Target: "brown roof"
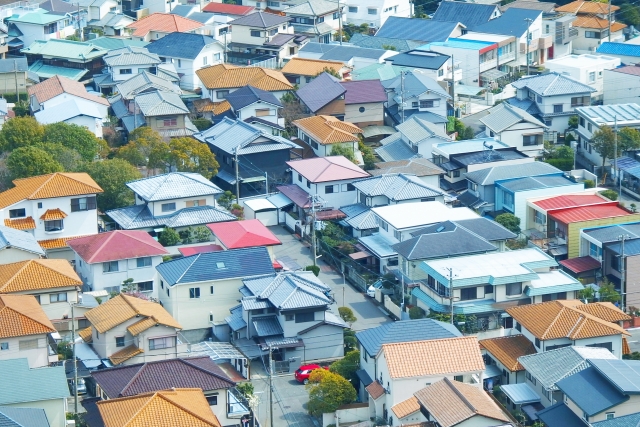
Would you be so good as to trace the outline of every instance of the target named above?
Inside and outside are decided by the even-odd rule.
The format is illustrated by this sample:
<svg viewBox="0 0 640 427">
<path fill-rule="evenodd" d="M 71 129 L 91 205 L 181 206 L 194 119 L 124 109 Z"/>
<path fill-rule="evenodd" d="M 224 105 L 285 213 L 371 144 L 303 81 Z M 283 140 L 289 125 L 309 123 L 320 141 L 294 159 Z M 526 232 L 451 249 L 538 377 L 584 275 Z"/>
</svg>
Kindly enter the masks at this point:
<svg viewBox="0 0 640 427">
<path fill-rule="evenodd" d="M 90 325 L 89 327 L 83 329 L 79 331 L 78 330 L 78 334 L 85 342 L 90 343 L 92 340 L 92 335 L 93 329 Z"/>
<path fill-rule="evenodd" d="M 1 265 L 0 266 L 0 293 L 9 293 L 36 290 L 58 288 L 82 285 L 82 282 L 68 261 L 63 259 L 36 259 Z"/>
<path fill-rule="evenodd" d="M 239 68 L 235 66 L 227 64 L 218 64 L 218 65 L 202 68 L 195 72 L 207 89 L 224 89 L 239 88 L 248 85 L 267 91 L 284 91 L 293 89 L 292 85 L 284 76 L 281 72 L 269 69 L 258 67 L 247 67 Z"/>
<path fill-rule="evenodd" d="M 219 115 L 228 110 L 232 107 L 227 100 L 219 102 L 213 102 L 208 98 L 206 99 L 201 99 L 193 101 L 194 108 L 198 112 L 211 112 L 215 115 Z"/>
<path fill-rule="evenodd" d="M 83 84 L 65 77 L 56 75 L 48 79 L 27 88 L 29 97 L 34 96 L 39 103 L 42 103 L 64 93 L 70 94 L 75 96 L 109 106 L 109 102 L 104 98 L 89 94 Z"/>
<path fill-rule="evenodd" d="M 393 406 L 391 409 L 399 420 L 414 413 L 420 410 L 420 405 L 417 398 L 413 395 L 412 397 Z"/>
<path fill-rule="evenodd" d="M 490 339 L 482 340 L 478 342 L 482 346 L 493 356 L 508 369 L 512 372 L 525 370 L 524 368 L 518 361 L 518 357 L 537 353 L 534 346 L 524 335 L 517 335 L 513 336 L 501 337 Z"/>
<path fill-rule="evenodd" d="M 31 216 L 23 218 L 17 219 L 5 219 L 4 222 L 5 226 L 13 228 L 19 230 L 31 230 L 36 228 L 35 220 Z"/>
<path fill-rule="evenodd" d="M 558 12 L 567 12 L 577 14 L 609 14 L 609 7 L 608 3 L 603 3 L 595 1 L 587 1 L 577 0 L 562 6 L 554 8 Z M 610 10 L 613 12 L 618 11 L 620 7 L 612 5 Z"/>
<path fill-rule="evenodd" d="M 181 325 L 159 304 L 124 294 L 120 294 L 104 303 L 86 312 L 86 317 L 94 328 L 101 334 L 124 322 L 133 318 L 142 316 L 152 318 L 155 323 L 175 328 L 182 329 Z M 133 329 L 139 333 L 143 330 L 140 325 Z M 130 325 L 130 328 L 137 324 Z"/>
<path fill-rule="evenodd" d="M 291 74 L 307 76 L 316 76 L 321 73 L 327 68 L 337 73 L 346 65 L 343 62 L 314 59 L 297 58 L 293 58 L 280 70 L 284 74 Z"/>
<path fill-rule="evenodd" d="M 385 389 L 377 380 L 373 382 L 370 385 L 365 388 L 374 400 L 379 398 L 380 397 L 385 394 Z"/>
<path fill-rule="evenodd" d="M 39 240 L 38 243 L 43 249 L 50 249 L 67 248 L 67 242 L 70 240 L 86 236 L 71 236 L 69 237 L 57 238 L 53 239 Z"/>
<path fill-rule="evenodd" d="M 118 365 L 144 352 L 143 350 L 132 344 L 132 345 L 126 347 L 112 354 L 109 358 L 114 365 Z"/>
<path fill-rule="evenodd" d="M 53 325 L 46 315 L 34 296 L 30 295 L 0 295 L 0 338 L 18 337 L 22 336 L 44 334 L 48 334 L 56 331 Z"/>
<path fill-rule="evenodd" d="M 197 21 L 181 17 L 177 15 L 165 13 L 154 13 L 150 15 L 130 24 L 126 28 L 135 29 L 132 35 L 138 37 L 143 37 L 152 31 L 165 33 L 180 32 L 188 32 L 203 27 L 203 24 Z"/>
<path fill-rule="evenodd" d="M 568 338 L 572 340 L 621 334 L 628 335 L 630 334 L 617 324 L 596 316 L 595 314 L 602 315 L 608 318 L 613 318 L 610 306 L 591 307 L 585 308 L 585 304 L 575 300 L 571 301 L 558 300 L 549 302 L 511 307 L 506 310 L 514 319 L 528 330 L 537 338 L 541 340 L 548 340 L 562 338 Z M 592 315 L 587 311 L 593 311 Z"/>
<path fill-rule="evenodd" d="M 48 209 L 44 214 L 40 216 L 40 219 L 45 221 L 58 220 L 66 218 L 68 216 L 65 212 L 58 208 L 54 209 Z"/>
<path fill-rule="evenodd" d="M 5 208 L 23 200 L 34 200 L 59 197 L 103 193 L 103 191 L 93 179 L 87 173 L 55 173 L 51 174 L 43 175 L 33 177 L 14 180 L 13 183 L 15 187 L 0 193 L 0 209 Z"/>
<path fill-rule="evenodd" d="M 511 421 L 500 408 L 485 392 L 481 387 L 450 380 L 446 378 L 414 393 L 421 405 L 432 415 L 441 427 L 449 427 L 454 426 L 477 415 L 505 422 Z"/>
<path fill-rule="evenodd" d="M 595 16 L 582 16 L 578 15 L 576 19 L 573 21 L 572 26 L 576 27 L 594 29 L 607 29 L 609 26 L 609 21 Z M 613 33 L 621 30 L 627 27 L 627 25 L 617 22 L 613 22 L 611 25 L 611 32 Z"/>
<path fill-rule="evenodd" d="M 220 427 L 220 422 L 213 413 L 201 389 L 193 388 L 174 388 L 174 389 L 152 393 L 142 394 L 136 396 L 113 399 L 97 402 L 97 406 L 102 417 L 105 427 Z"/>
<path fill-rule="evenodd" d="M 438 339 L 398 343 L 383 344 L 382 349 L 387 363 L 389 374 L 392 378 L 414 377 L 482 371 L 486 368 L 480 352 L 477 338 L 473 336 L 442 339 Z"/>
<path fill-rule="evenodd" d="M 332 116 L 319 115 L 305 118 L 293 121 L 293 124 L 307 133 L 315 140 L 324 145 L 336 143 L 359 141 L 357 134 L 362 133 L 362 129 L 348 122 L 344 122 Z"/>
</svg>

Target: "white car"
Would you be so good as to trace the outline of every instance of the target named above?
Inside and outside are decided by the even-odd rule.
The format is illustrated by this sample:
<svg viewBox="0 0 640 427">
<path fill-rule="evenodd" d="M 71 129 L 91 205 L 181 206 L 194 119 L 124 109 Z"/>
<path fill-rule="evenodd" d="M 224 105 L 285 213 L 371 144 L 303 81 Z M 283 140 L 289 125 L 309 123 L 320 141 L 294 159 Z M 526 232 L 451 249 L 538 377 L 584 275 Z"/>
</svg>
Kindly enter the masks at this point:
<svg viewBox="0 0 640 427">
<path fill-rule="evenodd" d="M 368 297 L 375 298 L 375 294 L 376 288 L 373 286 L 369 286 L 366 293 Z"/>
</svg>

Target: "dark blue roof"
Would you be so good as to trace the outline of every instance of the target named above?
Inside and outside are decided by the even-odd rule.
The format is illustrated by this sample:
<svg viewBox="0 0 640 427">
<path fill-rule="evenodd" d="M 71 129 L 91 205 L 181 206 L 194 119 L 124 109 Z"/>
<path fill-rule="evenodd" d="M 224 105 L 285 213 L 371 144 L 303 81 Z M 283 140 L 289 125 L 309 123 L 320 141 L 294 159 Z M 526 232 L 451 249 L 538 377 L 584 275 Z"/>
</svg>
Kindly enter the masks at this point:
<svg viewBox="0 0 640 427">
<path fill-rule="evenodd" d="M 529 25 L 526 19 L 536 20 L 543 12 L 539 10 L 522 9 L 514 8 L 508 8 L 500 17 L 484 23 L 476 25 L 469 29 L 475 32 L 478 32 L 519 37 L 525 34 Z"/>
<path fill-rule="evenodd" d="M 340 83 L 338 79 L 325 72 L 323 72 L 318 76 L 297 91 L 296 94 L 301 101 L 314 113 L 332 101 L 345 94 L 346 90 Z"/>
<path fill-rule="evenodd" d="M 623 43 L 608 42 L 604 42 L 598 47 L 597 51 L 598 53 L 607 54 L 621 55 L 628 56 L 636 56 L 640 57 L 640 45 Z"/>
<path fill-rule="evenodd" d="M 618 390 L 598 372 L 595 368 L 590 367 L 555 383 L 557 387 L 583 411 L 589 416 L 593 416 L 617 405 L 629 399 L 629 397 Z"/>
<path fill-rule="evenodd" d="M 400 39 L 417 40 L 428 42 L 442 42 L 447 40 L 457 26 L 457 22 L 447 22 L 416 18 L 407 18 L 390 16 L 376 33 L 374 37 L 383 37 Z"/>
<path fill-rule="evenodd" d="M 598 422 L 592 423 L 592 427 L 638 427 L 640 424 L 640 413 L 636 413 L 624 416 L 616 417 L 612 419 Z"/>
<path fill-rule="evenodd" d="M 196 34 L 178 32 L 174 32 L 168 34 L 162 38 L 155 41 L 146 46 L 149 52 L 154 53 L 162 57 L 172 57 L 190 59 L 195 59 L 204 47 L 206 45 L 213 43 L 217 43 L 212 37 Z"/>
<path fill-rule="evenodd" d="M 640 239 L 635 238 L 637 239 L 625 240 L 625 245 L 624 250 L 625 256 L 632 256 L 640 254 Z M 621 242 L 616 242 L 607 245 L 607 248 L 614 252 L 615 255 L 620 255 L 621 251 Z"/>
<path fill-rule="evenodd" d="M 396 66 L 405 66 L 412 67 L 435 70 L 438 70 L 450 57 L 447 55 L 435 52 L 415 49 L 404 53 L 398 54 L 384 59 Z"/>
<path fill-rule="evenodd" d="M 362 331 L 356 333 L 356 338 L 371 357 L 377 355 L 383 344 L 391 343 L 406 342 L 434 339 L 452 338 L 461 336 L 459 330 L 452 325 L 431 319 L 421 319 L 417 320 L 407 320 L 384 324 L 380 326 Z"/>
<path fill-rule="evenodd" d="M 587 425 L 577 415 L 562 402 L 559 402 L 536 413 L 539 419 L 544 422 L 547 427 L 584 427 Z"/>
<path fill-rule="evenodd" d="M 156 268 L 168 284 L 172 286 L 176 284 L 249 277 L 274 273 L 273 265 L 267 249 L 263 247 L 241 249 L 198 254 L 159 264 Z"/>
<path fill-rule="evenodd" d="M 477 25 L 488 22 L 491 19 L 498 8 L 494 3 L 494 5 L 471 3 L 456 1 L 442 1 L 433 16 L 431 20 L 438 21 L 459 22 L 468 27 Z"/>
<path fill-rule="evenodd" d="M 256 102 L 261 101 L 274 105 L 278 107 L 282 107 L 282 105 L 272 92 L 265 91 L 249 85 L 248 85 L 226 95 L 226 99 L 235 111 L 243 108 Z"/>
</svg>

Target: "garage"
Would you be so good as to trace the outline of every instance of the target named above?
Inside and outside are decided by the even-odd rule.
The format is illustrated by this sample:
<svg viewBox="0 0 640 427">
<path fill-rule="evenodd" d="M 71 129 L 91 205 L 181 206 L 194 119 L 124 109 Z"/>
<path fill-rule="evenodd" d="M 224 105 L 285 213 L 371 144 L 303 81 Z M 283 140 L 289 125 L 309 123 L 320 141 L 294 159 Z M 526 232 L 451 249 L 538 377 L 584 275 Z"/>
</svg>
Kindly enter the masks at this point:
<svg viewBox="0 0 640 427">
<path fill-rule="evenodd" d="M 268 226 L 278 225 L 278 210 L 275 205 L 265 198 L 261 198 L 259 199 L 253 199 L 244 201 L 245 209 L 245 219 L 257 219 L 261 221 L 263 225 Z"/>
</svg>

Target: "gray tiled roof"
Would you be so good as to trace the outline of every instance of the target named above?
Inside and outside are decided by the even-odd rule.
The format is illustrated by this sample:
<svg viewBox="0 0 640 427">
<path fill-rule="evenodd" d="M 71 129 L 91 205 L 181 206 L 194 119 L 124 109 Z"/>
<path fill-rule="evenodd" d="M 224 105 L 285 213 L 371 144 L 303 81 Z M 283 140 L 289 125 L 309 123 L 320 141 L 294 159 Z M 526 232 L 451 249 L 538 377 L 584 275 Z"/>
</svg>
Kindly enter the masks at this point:
<svg viewBox="0 0 640 427">
<path fill-rule="evenodd" d="M 0 73 L 14 72 L 16 69 L 21 72 L 28 71 L 28 66 L 26 57 L 17 57 L 19 58 L 4 59 L 0 59 Z"/>
<path fill-rule="evenodd" d="M 431 160 L 416 157 L 411 159 L 389 162 L 376 163 L 377 169 L 369 170 L 369 173 L 374 176 L 390 173 L 406 173 L 415 175 L 419 177 L 443 174 L 445 172 L 441 168 L 430 161 Z"/>
<path fill-rule="evenodd" d="M 339 80 L 324 71 L 317 77 L 297 91 L 296 94 L 301 101 L 314 113 L 334 100 L 346 93 L 346 89 L 340 84 Z"/>
<path fill-rule="evenodd" d="M 542 11 L 537 10 L 510 8 L 503 13 L 500 17 L 491 20 L 487 22 L 471 26 L 467 29 L 471 31 L 491 34 L 508 35 L 518 37 L 522 36 L 527 32 L 528 24 L 528 19 L 535 21 L 542 13 Z"/>
<path fill-rule="evenodd" d="M 603 243 L 617 241 L 620 235 L 625 234 L 629 236 L 629 238 L 636 238 L 640 237 L 640 223 L 633 224 L 615 225 L 597 228 L 582 230 L 592 238 Z"/>
<path fill-rule="evenodd" d="M 360 214 L 364 212 L 369 210 L 370 208 L 365 205 L 360 203 L 355 203 L 357 204 L 348 205 L 340 207 L 340 210 L 348 217 L 352 217 Z"/>
<path fill-rule="evenodd" d="M 4 226 L 0 226 L 0 251 L 7 248 L 14 248 L 44 256 L 45 252 L 40 246 L 33 235 L 27 232 Z"/>
<path fill-rule="evenodd" d="M 460 22 L 464 25 L 468 27 L 487 22 L 494 17 L 494 12 L 498 10 L 498 6 L 494 4 L 483 4 L 452 1 L 442 1 L 431 19 L 438 21 Z"/>
<path fill-rule="evenodd" d="M 230 25 L 237 25 L 258 28 L 270 28 L 281 24 L 290 21 L 291 17 L 277 15 L 265 12 L 258 11 L 229 22 Z"/>
<path fill-rule="evenodd" d="M 263 309 L 271 307 L 271 304 L 266 300 L 260 300 L 256 297 L 252 295 L 246 296 L 241 300 L 241 305 L 243 310 L 256 310 Z M 248 289 L 245 285 L 242 288 Z"/>
<path fill-rule="evenodd" d="M 521 100 L 516 97 L 507 98 L 506 102 L 527 112 L 533 115 L 539 115 L 541 112 L 536 103 L 536 102 L 527 98 Z"/>
<path fill-rule="evenodd" d="M 292 15 L 301 15 L 314 16 L 318 17 L 338 10 L 338 4 L 334 2 L 325 0 L 307 0 L 285 9 L 283 11 L 287 16 Z"/>
<path fill-rule="evenodd" d="M 273 274 L 273 265 L 267 249 L 262 247 L 240 249 L 198 254 L 161 263 L 156 268 L 170 287 L 177 284 L 229 279 Z"/>
<path fill-rule="evenodd" d="M 402 66 L 413 67 L 432 70 L 438 70 L 449 60 L 450 56 L 440 53 L 416 49 L 385 58 L 385 60 L 395 66 Z"/>
<path fill-rule="evenodd" d="M 414 175 L 398 174 L 389 174 L 353 181 L 352 183 L 360 192 L 365 194 L 370 197 L 380 196 L 384 196 L 393 201 L 398 201 L 442 196 L 443 194 L 440 190 L 430 187 Z"/>
<path fill-rule="evenodd" d="M 58 399 L 61 401 L 70 396 L 69 389 L 67 383 L 64 366 L 44 367 L 30 370 L 27 358 L 18 358 L 16 359 L 0 360 L 0 377 L 5 385 L 11 384 L 10 387 L 0 387 L 0 405 L 12 405 L 51 400 Z"/>
<path fill-rule="evenodd" d="M 116 91 L 124 98 L 128 100 L 132 99 L 137 94 L 148 89 L 153 88 L 164 91 L 175 92 L 173 93 L 182 94 L 181 90 L 167 80 L 158 77 L 146 71 L 144 71 L 129 79 L 116 85 Z M 136 98 L 137 103 L 138 98 Z"/>
<path fill-rule="evenodd" d="M 416 320 L 407 320 L 387 323 L 377 327 L 364 330 L 356 333 L 356 338 L 367 352 L 369 356 L 376 356 L 380 350 L 383 344 L 409 342 L 434 339 L 438 339 L 453 338 L 462 336 L 459 330 L 452 325 L 431 319 L 420 319 Z"/>
<path fill-rule="evenodd" d="M 259 89 L 249 85 L 247 85 L 227 95 L 226 99 L 235 111 L 237 111 L 256 102 L 260 101 L 268 103 L 280 108 L 282 105 L 273 93 Z"/>
<path fill-rule="evenodd" d="M 162 62 L 155 53 L 150 53 L 147 48 L 141 47 L 128 46 L 120 49 L 111 50 L 103 57 L 103 61 L 109 66 L 143 65 L 156 65 Z"/>
<path fill-rule="evenodd" d="M 147 205 L 141 204 L 107 211 L 106 214 L 116 222 L 123 229 L 131 230 L 134 229 L 168 227 L 183 227 L 200 225 L 219 222 L 235 221 L 237 218 L 229 213 L 215 208 L 211 206 L 202 206 L 180 209 L 168 215 L 154 217 L 151 213 Z"/>
<path fill-rule="evenodd" d="M 396 126 L 396 129 L 404 135 L 411 143 L 416 145 L 426 139 L 435 137 L 449 141 L 451 140 L 444 130 L 443 127 L 414 116 L 412 116 L 403 123 Z"/>
<path fill-rule="evenodd" d="M 515 234 L 496 222 L 483 217 L 476 218 L 454 221 L 457 225 L 461 226 L 470 231 L 489 241 L 494 241 L 512 239 L 517 237 Z"/>
<path fill-rule="evenodd" d="M 120 94 L 107 98 L 108 101 L 116 116 L 120 119 L 130 114 L 130 113 L 125 104 Z"/>
<path fill-rule="evenodd" d="M 383 49 L 387 46 L 393 46 L 397 52 L 402 52 L 417 48 L 425 44 L 423 40 L 410 40 L 399 38 L 393 38 L 377 36 L 370 36 L 359 33 L 356 33 L 350 38 L 349 43 L 353 44 L 353 45 L 366 48 Z"/>
<path fill-rule="evenodd" d="M 546 128 L 545 124 L 540 121 L 527 112 L 508 103 L 502 103 L 488 110 L 488 114 L 479 120 L 495 133 L 500 133 L 505 130 L 518 123 L 525 122 L 537 127 Z"/>
<path fill-rule="evenodd" d="M 155 41 L 147 46 L 149 51 L 163 57 L 195 59 L 206 46 L 211 44 L 218 43 L 215 39 L 209 36 L 198 34 L 177 32 L 173 32 L 160 39 Z M 213 15 L 207 12 L 206 15 Z M 189 19 L 193 19 L 191 16 Z"/>
<path fill-rule="evenodd" d="M 320 53 L 323 55 L 318 59 L 329 60 L 336 60 L 346 62 L 350 61 L 352 58 L 357 57 L 373 59 L 379 59 L 388 52 L 383 49 L 375 49 L 363 48 L 355 46 L 309 42 L 299 51 L 303 52 Z"/>
<path fill-rule="evenodd" d="M 628 415 L 618 416 L 610 420 L 601 421 L 592 423 L 592 427 L 638 427 L 640 424 L 640 412 Z"/>
<path fill-rule="evenodd" d="M 501 181 L 500 184 L 503 187 L 512 191 L 526 191 L 536 189 L 571 185 L 575 183 L 564 176 L 555 176 L 551 175 L 549 176 L 523 177 L 508 181 Z"/>
<path fill-rule="evenodd" d="M 427 42 L 432 42 L 445 41 L 450 37 L 459 22 L 444 22 L 431 19 L 407 18 L 393 16 L 389 16 L 383 25 L 376 33 L 375 37 L 382 37 L 412 40 L 419 40 Z"/>
<path fill-rule="evenodd" d="M 171 115 L 179 115 L 188 114 L 189 110 L 184 103 L 178 94 L 171 92 L 157 91 L 153 91 L 148 93 L 144 93 L 136 97 L 135 100 L 138 107 L 145 117 Z"/>
<path fill-rule="evenodd" d="M 257 336 L 262 337 L 283 334 L 283 330 L 276 316 L 266 316 L 264 317 L 252 317 L 252 323 L 255 329 Z"/>
<path fill-rule="evenodd" d="M 238 305 L 230 309 L 231 315 L 225 318 L 225 320 L 229 326 L 233 331 L 237 331 L 242 329 L 246 327 L 247 325 L 242 316 L 242 310 L 243 308 L 241 304 Z"/>
<path fill-rule="evenodd" d="M 562 171 L 547 163 L 538 161 L 515 165 L 499 166 L 482 169 L 472 172 L 466 173 L 465 177 L 469 180 L 481 185 L 493 185 L 496 180 L 508 179 L 558 173 Z"/>
<path fill-rule="evenodd" d="M 597 91 L 595 89 L 572 78 L 566 75 L 555 72 L 551 72 L 531 77 L 521 78 L 511 84 L 517 89 L 526 88 L 541 96 L 567 95 L 570 94 L 586 94 Z"/>
<path fill-rule="evenodd" d="M 411 72 L 404 76 L 404 83 L 405 103 L 409 99 L 419 96 L 427 92 L 433 93 L 447 99 L 451 98 L 448 94 L 436 81 L 429 77 L 418 73 Z M 400 94 L 403 83 L 400 75 L 392 79 L 383 81 L 381 82 L 386 89 L 392 89 L 396 94 Z"/>
<path fill-rule="evenodd" d="M 345 221 L 348 224 L 353 228 L 357 230 L 361 230 L 378 229 L 379 225 L 378 221 L 374 213 L 369 209 L 365 211 L 353 216 L 346 218 Z"/>
<path fill-rule="evenodd" d="M 200 173 L 182 172 L 171 172 L 129 182 L 126 184 L 132 191 L 148 202 L 164 200 L 220 194 L 223 192 L 220 188 L 205 178 Z"/>
<path fill-rule="evenodd" d="M 261 300 L 267 300 L 271 305 L 280 310 L 286 310 L 310 307 L 326 306 L 330 304 L 331 300 L 327 295 L 331 290 L 331 288 L 318 279 L 312 272 L 301 271 L 299 272 L 285 272 L 247 279 L 243 280 L 244 285 L 252 292 L 254 296 Z"/>
<path fill-rule="evenodd" d="M 182 4 L 177 4 L 179 5 L 174 6 L 170 13 L 176 15 L 186 18 L 192 13 L 196 12 L 200 9 L 198 6 Z"/>
<path fill-rule="evenodd" d="M 384 139 L 392 138 L 391 142 L 390 142 L 375 149 L 376 152 L 383 161 L 393 161 L 410 159 L 416 156 L 416 154 L 401 138 L 400 132 Z"/>
<path fill-rule="evenodd" d="M 25 408 L 5 406 L 0 406 L 0 427 L 48 427 L 50 426 L 44 409 L 38 408 Z"/>
</svg>

